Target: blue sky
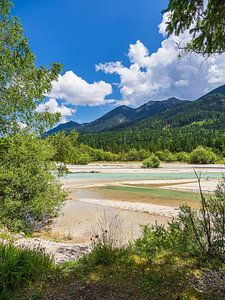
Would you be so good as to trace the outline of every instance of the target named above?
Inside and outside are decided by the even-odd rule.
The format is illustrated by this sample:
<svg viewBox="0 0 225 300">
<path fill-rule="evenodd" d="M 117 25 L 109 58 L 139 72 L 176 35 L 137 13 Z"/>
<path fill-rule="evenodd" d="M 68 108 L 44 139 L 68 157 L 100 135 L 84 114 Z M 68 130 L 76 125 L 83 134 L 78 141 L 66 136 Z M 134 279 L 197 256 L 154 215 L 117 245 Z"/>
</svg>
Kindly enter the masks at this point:
<svg viewBox="0 0 225 300">
<path fill-rule="evenodd" d="M 176 96 L 183 99 L 189 98 L 194 100 L 208 89 L 213 88 L 221 84 L 223 74 L 219 73 L 219 78 L 213 83 L 207 79 L 211 73 L 208 67 L 203 68 L 200 72 L 203 79 L 199 92 L 195 86 L 190 93 L 191 73 L 199 77 L 195 70 L 190 68 L 190 58 L 186 58 L 181 64 L 177 60 L 177 50 L 174 50 L 174 38 L 166 38 L 162 17 L 162 10 L 166 8 L 167 0 L 141 0 L 137 1 L 131 0 L 63 0 L 14 0 L 15 7 L 12 12 L 20 18 L 25 30 L 25 34 L 29 39 L 31 47 L 37 58 L 37 65 L 48 65 L 53 62 L 61 62 L 64 67 L 60 81 L 53 88 L 51 105 L 53 110 L 58 107 L 65 116 L 63 121 L 72 119 L 79 122 L 86 122 L 96 118 L 120 104 L 127 104 L 131 106 L 138 106 L 151 99 L 160 100 L 172 96 Z M 193 68 L 200 67 L 200 58 L 191 58 Z M 225 59 L 218 58 L 216 64 L 218 68 L 223 69 Z M 160 34 L 158 27 L 161 22 Z M 164 39 L 165 45 L 160 45 Z M 166 61 L 162 66 L 162 60 Z"/>
</svg>

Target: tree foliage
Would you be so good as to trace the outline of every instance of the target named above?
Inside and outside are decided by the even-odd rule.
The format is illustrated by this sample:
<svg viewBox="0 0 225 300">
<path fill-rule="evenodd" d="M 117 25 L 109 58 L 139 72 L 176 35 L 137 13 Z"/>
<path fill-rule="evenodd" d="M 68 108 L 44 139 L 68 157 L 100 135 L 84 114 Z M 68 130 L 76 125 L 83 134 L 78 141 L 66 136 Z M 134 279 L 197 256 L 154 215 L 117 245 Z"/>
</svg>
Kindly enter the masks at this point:
<svg viewBox="0 0 225 300">
<path fill-rule="evenodd" d="M 152 154 L 149 158 L 145 159 L 142 164 L 143 164 L 143 167 L 148 168 L 158 168 L 160 165 L 160 160 L 157 155 Z"/>
<path fill-rule="evenodd" d="M 28 133 L 25 132 L 16 134 L 1 141 L 0 180 L 0 223 L 9 229 L 15 231 L 20 231 L 31 232 L 40 229 L 50 218 L 54 217 L 65 199 L 65 193 L 57 181 L 55 176 L 51 173 L 55 168 L 54 164 L 50 161 L 54 155 L 54 148 L 44 140 L 41 140 Z"/>
<path fill-rule="evenodd" d="M 192 39 L 185 47 L 186 50 L 208 55 L 211 55 L 215 53 L 221 53 L 225 52 L 225 2 L 220 0 L 207 0 L 209 1 L 201 0 L 170 0 L 166 11 L 170 12 L 170 17 L 167 26 L 167 32 L 170 34 L 174 33 L 178 35 L 186 30 L 188 30 L 192 37 Z"/>
<path fill-rule="evenodd" d="M 54 64 L 49 68 L 35 66 L 35 58 L 30 49 L 28 41 L 23 35 L 23 30 L 18 18 L 11 15 L 11 9 L 12 3 L 8 0 L 0 0 L 0 138 L 0 224 L 14 231 L 18 231 L 31 232 L 38 229 L 57 213 L 66 196 L 60 185 L 53 175 L 54 165 L 51 161 L 55 153 L 54 148 L 46 141 L 38 139 L 37 136 L 47 127 L 53 125 L 56 120 L 58 120 L 59 114 L 52 115 L 46 111 L 43 113 L 37 113 L 36 108 L 45 98 L 51 89 L 51 81 L 57 79 L 61 66 L 58 64 Z M 26 130 L 22 130 L 21 127 L 26 127 Z"/>
<path fill-rule="evenodd" d="M 224 133 L 225 113 L 225 96 L 221 94 L 209 94 L 196 101 L 190 101 L 182 103 L 173 108 L 168 110 L 153 117 L 144 119 L 126 128 L 122 128 L 112 131 L 107 131 L 96 133 L 80 134 L 78 141 L 94 148 L 99 148 L 116 153 L 123 152 L 127 152 L 134 148 L 138 150 L 143 149 L 151 152 L 155 152 L 159 150 L 168 150 L 173 153 L 183 151 L 190 152 L 200 145 L 211 148 L 218 153 L 225 153 L 225 137 Z"/>
<path fill-rule="evenodd" d="M 49 69 L 42 66 L 38 68 L 35 65 L 35 57 L 30 49 L 28 41 L 23 35 L 23 30 L 18 18 L 11 15 L 11 9 L 12 3 L 8 0 L 1 0 L 0 3 L 0 100 L 0 133 L 4 134 L 19 128 L 21 124 L 38 129 L 43 130 L 50 125 L 52 126 L 59 116 L 50 114 L 47 111 L 43 113 L 39 113 L 35 110 L 38 104 L 42 102 L 50 91 L 52 81 L 56 80 L 61 69 L 61 65 L 57 63 L 53 64 Z"/>
<path fill-rule="evenodd" d="M 211 164 L 216 162 L 217 158 L 216 154 L 210 149 L 200 146 L 191 152 L 189 161 L 190 163 L 207 164 Z"/>
</svg>

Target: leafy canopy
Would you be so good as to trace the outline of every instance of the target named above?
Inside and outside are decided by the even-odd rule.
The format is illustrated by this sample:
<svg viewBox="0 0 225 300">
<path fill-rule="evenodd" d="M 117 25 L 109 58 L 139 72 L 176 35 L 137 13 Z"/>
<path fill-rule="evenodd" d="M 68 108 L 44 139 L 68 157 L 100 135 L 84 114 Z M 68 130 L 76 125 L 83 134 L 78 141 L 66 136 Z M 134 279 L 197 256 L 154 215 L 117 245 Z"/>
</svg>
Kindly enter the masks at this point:
<svg viewBox="0 0 225 300">
<path fill-rule="evenodd" d="M 57 79 L 61 66 L 58 64 L 54 64 L 49 68 L 35 66 L 35 58 L 29 47 L 28 41 L 23 35 L 23 30 L 18 18 L 11 15 L 11 9 L 12 3 L 8 0 L 0 0 L 0 138 L 0 225 L 14 231 L 18 231 L 31 232 L 39 229 L 50 219 L 56 215 L 65 199 L 66 194 L 51 172 L 57 168 L 51 161 L 54 156 L 55 152 L 54 148 L 44 140 L 38 139 L 37 135 L 47 127 L 53 125 L 60 115 L 52 115 L 46 111 L 40 114 L 36 112 L 36 108 L 45 98 L 51 89 L 51 84 L 52 80 Z M 21 125 L 26 126 L 26 130 L 21 130 Z"/>
<path fill-rule="evenodd" d="M 8 0 L 1 0 L 0 3 L 0 100 L 0 135 L 14 131 L 19 128 L 18 124 L 24 124 L 28 126 L 32 126 L 34 129 L 43 130 L 50 125 L 52 126 L 58 118 L 59 114 L 52 115 L 47 112 L 41 113 L 37 113 L 35 110 L 38 104 L 42 102 L 50 91 L 52 81 L 56 80 L 61 69 L 61 65 L 57 63 L 52 64 L 50 68 L 40 67 L 35 67 L 35 57 L 31 51 L 27 40 L 23 35 L 23 30 L 18 18 L 11 15 L 11 11 L 12 3 Z"/>
<path fill-rule="evenodd" d="M 66 194 L 61 187 L 56 178 L 52 173 L 55 168 L 54 164 L 50 161 L 55 154 L 54 149 L 51 145 L 44 140 L 39 139 L 34 135 L 24 132 L 10 136 L 1 140 L 0 181 L 0 223 L 9 229 L 15 231 L 31 232 L 40 229 L 48 220 L 56 215 L 65 198 Z"/>
<path fill-rule="evenodd" d="M 192 37 L 192 40 L 185 46 L 185 50 L 191 52 L 195 52 L 208 55 L 211 55 L 215 53 L 221 53 L 225 52 L 225 1 L 221 0 L 207 0 L 209 1 L 201 0 L 170 0 L 166 11 L 170 12 L 170 18 L 167 27 L 167 32 L 170 34 L 174 33 L 178 35 L 186 30 L 188 30 Z"/>
</svg>

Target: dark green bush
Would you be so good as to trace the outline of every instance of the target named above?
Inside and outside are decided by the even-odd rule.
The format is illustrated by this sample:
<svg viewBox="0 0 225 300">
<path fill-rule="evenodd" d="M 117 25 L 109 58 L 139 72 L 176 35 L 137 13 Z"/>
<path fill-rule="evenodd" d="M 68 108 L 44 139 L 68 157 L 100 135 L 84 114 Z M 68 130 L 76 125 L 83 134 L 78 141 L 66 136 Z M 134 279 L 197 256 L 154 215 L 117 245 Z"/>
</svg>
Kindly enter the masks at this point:
<svg viewBox="0 0 225 300">
<path fill-rule="evenodd" d="M 190 161 L 189 160 L 189 154 L 183 151 L 181 152 L 179 152 L 175 154 L 175 157 L 177 161 L 186 162 Z"/>
<path fill-rule="evenodd" d="M 150 260 L 154 259 L 156 255 L 160 253 L 163 249 L 168 248 L 169 244 L 169 231 L 164 228 L 166 227 L 157 225 L 153 226 L 145 225 L 141 225 L 142 231 L 142 236 L 136 240 L 132 246 L 133 250 L 141 257 L 148 258 L 146 259 Z"/>
</svg>

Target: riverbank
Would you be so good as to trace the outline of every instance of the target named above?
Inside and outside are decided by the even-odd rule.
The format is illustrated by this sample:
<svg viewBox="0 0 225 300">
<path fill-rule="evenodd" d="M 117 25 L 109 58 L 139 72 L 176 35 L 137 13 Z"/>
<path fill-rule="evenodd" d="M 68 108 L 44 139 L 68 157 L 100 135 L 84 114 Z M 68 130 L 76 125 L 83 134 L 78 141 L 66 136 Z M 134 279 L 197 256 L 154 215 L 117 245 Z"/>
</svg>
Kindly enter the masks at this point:
<svg viewBox="0 0 225 300">
<path fill-rule="evenodd" d="M 120 224 L 115 225 L 119 228 L 120 234 L 118 243 L 125 245 L 132 239 L 139 237 L 141 233 L 140 224 L 165 224 L 172 218 L 177 216 L 179 205 L 186 203 L 191 206 L 197 208 L 199 204 L 198 184 L 195 176 L 194 169 L 198 172 L 202 172 L 202 184 L 203 190 L 207 193 L 211 193 L 216 188 L 222 173 L 225 169 L 223 165 L 192 165 L 180 163 L 170 163 L 162 164 L 162 167 L 158 169 L 143 169 L 140 163 L 93 163 L 86 166 L 70 165 L 68 167 L 71 173 L 62 179 L 62 183 L 69 192 L 68 200 L 59 217 L 55 219 L 49 231 L 44 237 L 61 239 L 65 240 L 69 239 L 76 243 L 91 244 L 90 240 L 93 235 L 98 234 L 103 221 L 105 229 L 107 229 L 107 224 L 112 223 L 116 216 Z"/>
</svg>

